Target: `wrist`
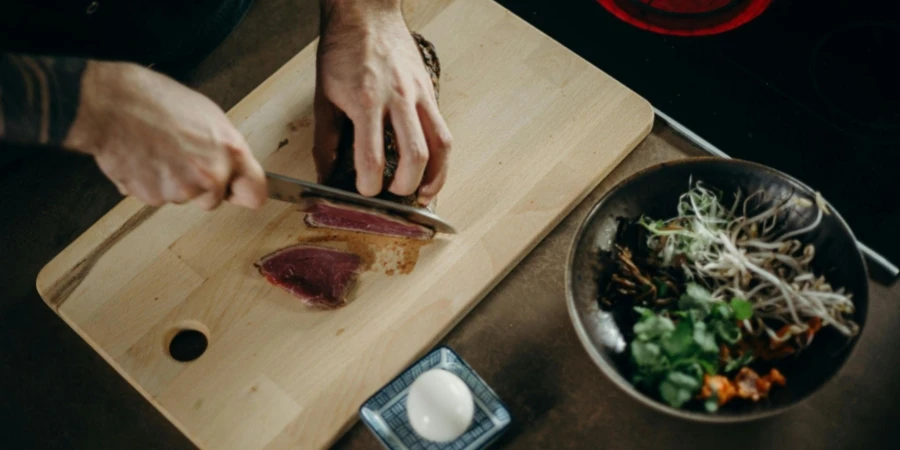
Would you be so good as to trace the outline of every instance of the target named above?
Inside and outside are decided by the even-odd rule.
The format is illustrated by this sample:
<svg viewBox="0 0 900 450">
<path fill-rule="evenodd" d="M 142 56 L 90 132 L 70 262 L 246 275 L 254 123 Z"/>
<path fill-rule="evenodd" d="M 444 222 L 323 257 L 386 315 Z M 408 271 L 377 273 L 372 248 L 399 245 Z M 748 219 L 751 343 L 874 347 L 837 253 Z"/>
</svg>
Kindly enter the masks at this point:
<svg viewBox="0 0 900 450">
<path fill-rule="evenodd" d="M 95 97 L 95 88 L 96 84 L 94 81 L 98 67 L 97 61 L 90 61 L 85 65 L 84 75 L 81 81 L 81 93 L 75 115 L 75 118 L 63 142 L 63 147 L 84 153 L 92 154 L 89 143 L 90 130 L 94 129 L 93 122 L 93 101 Z"/>
<path fill-rule="evenodd" d="M 357 10 L 361 9 L 388 10 L 394 10 L 399 11 L 402 6 L 402 0 L 319 0 L 320 7 L 324 10 L 334 10 L 338 11 L 342 10 L 353 9 Z"/>
<path fill-rule="evenodd" d="M 127 88 L 135 83 L 137 79 L 127 80 L 141 67 L 128 63 L 89 61 L 85 69 L 81 87 L 81 95 L 75 118 L 63 144 L 67 148 L 96 156 L 102 145 L 99 138 L 103 133 L 104 124 L 114 117 L 111 112 L 122 105 L 128 99 L 122 88 Z"/>
</svg>

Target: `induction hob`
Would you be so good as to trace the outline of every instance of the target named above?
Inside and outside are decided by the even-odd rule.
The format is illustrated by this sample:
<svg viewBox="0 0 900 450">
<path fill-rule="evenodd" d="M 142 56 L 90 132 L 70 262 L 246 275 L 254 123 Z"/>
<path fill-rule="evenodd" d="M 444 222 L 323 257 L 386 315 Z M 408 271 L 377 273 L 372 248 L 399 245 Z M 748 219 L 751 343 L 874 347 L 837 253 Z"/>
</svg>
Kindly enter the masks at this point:
<svg viewBox="0 0 900 450">
<path fill-rule="evenodd" d="M 754 161 L 782 170 L 821 192 L 848 222 L 859 240 L 896 264 L 900 261 L 900 182 L 896 173 L 900 167 L 900 96 L 900 6 L 897 1 L 871 2 L 827 0 L 496 0 L 500 4 L 647 99 L 658 110 L 732 157 Z"/>
</svg>

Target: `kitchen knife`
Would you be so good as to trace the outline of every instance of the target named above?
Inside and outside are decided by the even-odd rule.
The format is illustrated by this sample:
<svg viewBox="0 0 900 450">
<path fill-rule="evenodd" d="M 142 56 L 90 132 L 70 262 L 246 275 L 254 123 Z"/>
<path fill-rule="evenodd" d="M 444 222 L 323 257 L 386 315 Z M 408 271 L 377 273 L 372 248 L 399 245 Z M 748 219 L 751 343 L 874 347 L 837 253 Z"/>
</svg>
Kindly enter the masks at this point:
<svg viewBox="0 0 900 450">
<path fill-rule="evenodd" d="M 429 227 L 440 233 L 455 234 L 455 229 L 447 222 L 428 209 L 421 207 L 415 207 L 381 199 L 367 197 L 351 192 L 268 172 L 266 172 L 269 198 L 277 200 L 300 204 L 310 197 L 318 197 L 370 208 L 396 215 L 409 221 Z"/>
</svg>

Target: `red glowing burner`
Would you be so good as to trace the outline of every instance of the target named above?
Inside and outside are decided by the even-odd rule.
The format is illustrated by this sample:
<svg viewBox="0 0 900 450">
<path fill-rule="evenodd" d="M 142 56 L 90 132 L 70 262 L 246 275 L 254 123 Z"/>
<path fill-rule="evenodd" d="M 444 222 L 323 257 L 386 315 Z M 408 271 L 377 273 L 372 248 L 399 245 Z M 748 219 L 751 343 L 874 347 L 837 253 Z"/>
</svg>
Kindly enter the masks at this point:
<svg viewBox="0 0 900 450">
<path fill-rule="evenodd" d="M 731 30 L 747 23 L 757 17 L 771 4 L 772 0 L 597 0 L 599 4 L 620 19 L 639 28 L 661 34 L 681 36 L 700 36 L 716 34 Z"/>
</svg>

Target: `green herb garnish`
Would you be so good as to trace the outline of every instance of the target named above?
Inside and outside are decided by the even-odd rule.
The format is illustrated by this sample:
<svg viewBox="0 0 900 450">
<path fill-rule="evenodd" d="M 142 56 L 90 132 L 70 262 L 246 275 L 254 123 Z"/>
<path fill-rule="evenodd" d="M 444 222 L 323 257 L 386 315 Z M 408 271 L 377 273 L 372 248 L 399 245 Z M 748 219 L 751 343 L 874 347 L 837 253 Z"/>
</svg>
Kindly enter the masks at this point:
<svg viewBox="0 0 900 450">
<path fill-rule="evenodd" d="M 721 344 L 732 345 L 741 338 L 741 332 L 735 320 L 747 314 L 745 306 L 735 299 L 730 304 L 714 299 L 706 289 L 696 283 L 688 283 L 678 303 L 680 310 L 671 314 L 671 318 L 665 315 L 656 313 L 646 308 L 635 307 L 640 316 L 633 328 L 636 338 L 631 344 L 632 361 L 636 367 L 633 383 L 657 394 L 669 405 L 678 408 L 696 396 L 703 383 L 704 374 L 714 375 L 720 372 L 719 356 Z M 747 359 L 730 360 L 726 371 L 744 365 Z M 706 402 L 707 409 L 716 404 L 714 399 L 712 403 Z"/>
<path fill-rule="evenodd" d="M 735 319 L 739 321 L 745 320 L 750 318 L 753 314 L 753 309 L 751 303 L 745 300 L 738 298 L 733 298 L 730 305 L 735 313 Z"/>
</svg>

